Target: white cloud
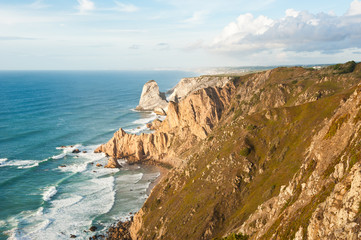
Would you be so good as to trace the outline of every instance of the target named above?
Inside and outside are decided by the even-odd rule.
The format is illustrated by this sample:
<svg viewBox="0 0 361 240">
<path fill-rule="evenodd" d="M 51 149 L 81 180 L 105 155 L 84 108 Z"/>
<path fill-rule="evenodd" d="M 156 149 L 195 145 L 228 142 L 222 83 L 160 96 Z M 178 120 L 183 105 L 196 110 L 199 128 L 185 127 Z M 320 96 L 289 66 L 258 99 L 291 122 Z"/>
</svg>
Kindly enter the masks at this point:
<svg viewBox="0 0 361 240">
<path fill-rule="evenodd" d="M 246 53 L 251 53 L 260 52 L 265 50 L 270 51 L 280 50 L 284 51 L 303 52 L 320 52 L 328 54 L 342 51 L 352 48 L 361 48 L 361 16 L 354 16 L 357 9 L 356 5 L 361 3 L 357 1 L 353 1 L 349 11 L 343 16 L 336 16 L 332 14 L 321 13 L 313 14 L 306 11 L 299 12 L 292 9 L 287 10 L 284 17 L 277 19 L 271 19 L 264 16 L 260 16 L 256 18 L 251 14 L 240 15 L 235 22 L 229 23 L 223 30 L 221 34 L 205 47 L 214 50 L 226 52 L 236 51 Z"/>
<path fill-rule="evenodd" d="M 360 15 L 361 13 L 361 0 L 360 2 L 357 0 L 353 0 L 355 1 L 351 2 L 350 7 L 347 12 L 346 15 L 349 16 Z"/>
<path fill-rule="evenodd" d="M 35 1 L 29 5 L 30 8 L 35 9 L 41 9 L 49 7 L 49 5 L 43 3 L 43 0 L 37 0 Z"/>
<path fill-rule="evenodd" d="M 136 5 L 131 4 L 127 4 L 116 1 L 114 1 L 116 5 L 117 6 L 113 9 L 120 12 L 134 12 L 138 11 L 138 7 L 134 6 Z"/>
<path fill-rule="evenodd" d="M 205 11 L 196 11 L 196 13 L 195 11 L 191 17 L 184 20 L 183 22 L 187 23 L 196 24 L 202 23 L 204 21 L 207 14 L 207 12 Z"/>
<path fill-rule="evenodd" d="M 224 28 L 223 32 L 213 41 L 212 45 L 216 47 L 223 45 L 231 45 L 236 44 L 250 34 L 255 35 L 261 35 L 270 28 L 274 24 L 273 20 L 264 16 L 259 16 L 258 18 L 254 18 L 252 14 L 248 13 L 248 14 L 241 15 L 237 18 L 236 22 L 232 22 Z"/>
<path fill-rule="evenodd" d="M 96 10 L 95 9 L 95 5 L 92 1 L 88 0 L 77 0 L 78 4 L 77 9 L 79 9 L 79 13 L 82 14 L 84 14 L 90 11 Z"/>
<path fill-rule="evenodd" d="M 286 17 L 297 17 L 300 13 L 300 12 L 293 9 L 287 9 L 285 13 L 286 15 Z"/>
</svg>

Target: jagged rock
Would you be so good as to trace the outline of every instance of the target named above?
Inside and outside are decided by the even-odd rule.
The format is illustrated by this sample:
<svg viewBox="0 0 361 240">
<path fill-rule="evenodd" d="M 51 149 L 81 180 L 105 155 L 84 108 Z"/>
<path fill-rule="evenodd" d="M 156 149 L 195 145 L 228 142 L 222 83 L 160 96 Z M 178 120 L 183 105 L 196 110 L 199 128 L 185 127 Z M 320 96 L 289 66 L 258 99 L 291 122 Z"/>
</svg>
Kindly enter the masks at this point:
<svg viewBox="0 0 361 240">
<path fill-rule="evenodd" d="M 108 161 L 107 165 L 103 166 L 106 168 L 119 168 L 123 167 L 119 164 L 117 160 L 112 157 L 111 156 L 108 160 Z"/>
<path fill-rule="evenodd" d="M 90 229 L 88 230 L 93 232 L 97 230 L 97 227 L 96 226 L 92 226 L 89 228 Z"/>
<path fill-rule="evenodd" d="M 168 91 L 168 93 L 172 94 L 169 96 L 169 101 L 179 102 L 182 98 L 183 99 L 189 95 L 193 92 L 203 88 L 212 87 L 223 87 L 228 81 L 232 79 L 232 77 L 226 77 L 206 76 L 202 76 L 198 77 L 186 78 L 181 79 L 181 80 L 175 87 Z"/>
<path fill-rule="evenodd" d="M 79 149 L 75 149 L 71 152 L 74 153 L 80 153 L 80 150 Z"/>
<path fill-rule="evenodd" d="M 219 121 L 223 111 L 231 99 L 231 93 L 234 89 L 234 85 L 230 84 L 224 88 L 212 88 L 202 89 L 191 94 L 180 103 L 170 102 L 168 108 L 168 113 L 166 119 L 162 122 L 154 122 L 159 126 L 156 132 L 149 134 L 134 135 L 126 133 L 123 129 L 119 129 L 108 143 L 102 145 L 95 150 L 95 152 L 103 152 L 116 159 L 125 158 L 130 162 L 134 162 L 146 160 L 150 160 L 165 161 L 167 164 L 176 165 L 180 164 L 175 161 L 175 151 L 181 151 L 190 147 L 196 139 L 205 139 L 213 127 L 215 123 Z M 178 140 L 182 140 L 182 144 L 173 150 L 170 147 L 176 135 Z"/>
<path fill-rule="evenodd" d="M 156 130 L 159 129 L 160 125 L 161 127 L 162 121 L 158 120 L 160 119 L 155 119 L 152 123 L 148 123 L 147 126 L 148 128 L 152 130 Z"/>
<path fill-rule="evenodd" d="M 154 108 L 153 112 L 158 115 L 165 116 L 166 116 L 166 113 L 164 109 L 159 107 L 155 107 L 157 108 Z"/>
<path fill-rule="evenodd" d="M 166 99 L 165 94 L 160 92 L 158 84 L 153 80 L 149 80 L 143 87 L 143 88 L 140 99 L 139 104 L 136 108 L 136 110 L 147 110 L 151 111 L 158 107 L 161 108 L 166 108 L 168 103 L 167 103 Z"/>
<path fill-rule="evenodd" d="M 102 167 L 103 165 L 99 163 L 97 163 L 96 166 L 98 167 Z"/>
</svg>

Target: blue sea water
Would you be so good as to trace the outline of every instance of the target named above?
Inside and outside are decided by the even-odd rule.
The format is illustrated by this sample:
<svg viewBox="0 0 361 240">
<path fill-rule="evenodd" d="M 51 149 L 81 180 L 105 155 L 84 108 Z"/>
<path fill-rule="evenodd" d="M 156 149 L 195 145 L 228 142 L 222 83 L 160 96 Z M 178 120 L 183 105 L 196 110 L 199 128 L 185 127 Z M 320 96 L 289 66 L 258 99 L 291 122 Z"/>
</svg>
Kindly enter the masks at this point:
<svg viewBox="0 0 361 240">
<path fill-rule="evenodd" d="M 94 149 L 111 138 L 114 132 L 121 127 L 132 133 L 138 133 L 145 129 L 145 123 L 157 118 L 154 114 L 134 111 L 133 108 L 137 105 L 144 83 L 151 79 L 156 80 L 162 91 L 172 88 L 183 77 L 194 76 L 193 73 L 175 71 L 0 71 L 0 239 L 68 239 L 72 233 L 80 239 L 84 239 L 95 234 L 87 231 L 91 225 L 97 226 L 100 232 L 115 221 L 125 219 L 138 210 L 145 201 L 149 184 L 159 176 L 158 168 L 149 166 L 128 165 L 123 161 L 123 169 L 107 169 L 96 167 L 96 163 L 107 164 L 104 154 L 93 154 Z M 77 147 L 83 152 L 76 154 L 71 152 Z"/>
</svg>

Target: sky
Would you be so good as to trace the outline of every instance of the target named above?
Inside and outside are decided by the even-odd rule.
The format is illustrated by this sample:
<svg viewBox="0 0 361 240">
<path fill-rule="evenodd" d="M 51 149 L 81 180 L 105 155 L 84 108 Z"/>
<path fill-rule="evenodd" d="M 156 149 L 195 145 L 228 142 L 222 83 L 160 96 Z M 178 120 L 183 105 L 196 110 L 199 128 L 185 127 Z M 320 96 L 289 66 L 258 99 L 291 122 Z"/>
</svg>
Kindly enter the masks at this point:
<svg viewBox="0 0 361 240">
<path fill-rule="evenodd" d="M 160 69 L 191 69 L 213 67 L 263 66 L 341 63 L 351 60 L 360 61 L 361 57 L 361 0 L 238 0 L 56 0 L 0 0 L 0 70 L 141 70 Z"/>
</svg>

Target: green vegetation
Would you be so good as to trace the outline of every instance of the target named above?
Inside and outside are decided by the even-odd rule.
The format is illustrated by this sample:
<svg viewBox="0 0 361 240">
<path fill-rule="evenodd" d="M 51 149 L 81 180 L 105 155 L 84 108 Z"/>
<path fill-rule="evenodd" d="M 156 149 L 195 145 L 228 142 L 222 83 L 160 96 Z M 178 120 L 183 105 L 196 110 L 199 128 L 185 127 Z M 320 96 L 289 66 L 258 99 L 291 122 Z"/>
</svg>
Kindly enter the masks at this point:
<svg viewBox="0 0 361 240">
<path fill-rule="evenodd" d="M 251 149 L 247 147 L 246 147 L 242 149 L 241 148 L 240 155 L 245 157 L 249 155 L 251 151 Z"/>
<path fill-rule="evenodd" d="M 159 232 L 164 232 L 163 239 L 247 239 L 250 237 L 234 233 L 262 203 L 279 194 L 281 186 L 286 185 L 296 176 L 300 176 L 299 183 L 295 188 L 292 195 L 280 211 L 285 211 L 297 201 L 302 191 L 301 184 L 307 181 L 318 165 L 318 161 L 306 157 L 307 151 L 314 136 L 324 127 L 325 119 L 331 119 L 342 100 L 347 99 L 356 88 L 351 88 L 361 80 L 356 78 L 360 65 L 352 67 L 352 63 L 316 70 L 300 68 L 279 68 L 272 70 L 266 82 L 259 87 L 262 91 L 248 93 L 247 99 L 242 95 L 235 95 L 208 139 L 190 145 L 189 150 L 179 157 L 188 160 L 180 170 L 171 172 L 167 179 L 155 187 L 144 206 L 145 213 L 143 219 L 145 226 L 142 233 L 145 240 L 158 237 Z M 280 214 L 274 223 L 267 231 L 263 239 L 291 239 L 301 226 L 306 230 L 312 215 L 317 208 L 333 191 L 336 182 L 328 180 L 336 165 L 342 160 L 338 157 L 323 169 L 325 185 L 312 199 L 308 205 L 302 207 L 293 215 Z M 350 114 L 344 114 L 333 120 L 324 138 L 329 139 L 335 136 L 337 132 L 350 118 Z M 350 168 L 361 159 L 361 145 L 354 145 L 346 149 Z M 254 75 L 240 77 L 234 81 L 236 87 L 235 94 L 241 88 L 248 86 L 247 81 L 254 81 Z M 175 140 L 177 147 L 184 143 L 180 140 Z M 359 121 L 361 115 L 361 111 L 353 121 Z M 347 73 L 347 77 L 339 76 Z"/>
<path fill-rule="evenodd" d="M 349 114 L 345 114 L 345 115 L 339 117 L 334 120 L 331 125 L 329 129 L 324 138 L 325 139 L 329 139 L 335 135 L 337 131 L 338 130 L 342 127 L 343 123 L 348 120 L 350 116 Z"/>
<path fill-rule="evenodd" d="M 228 236 L 223 238 L 216 238 L 213 240 L 248 240 L 249 238 L 249 236 L 241 234 L 237 234 L 233 233 Z"/>
<path fill-rule="evenodd" d="M 356 67 L 356 62 L 354 61 L 350 61 L 344 64 L 337 64 L 329 67 L 332 69 L 336 71 L 336 73 L 341 74 L 352 73 Z"/>
</svg>

